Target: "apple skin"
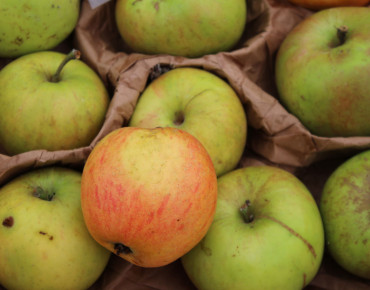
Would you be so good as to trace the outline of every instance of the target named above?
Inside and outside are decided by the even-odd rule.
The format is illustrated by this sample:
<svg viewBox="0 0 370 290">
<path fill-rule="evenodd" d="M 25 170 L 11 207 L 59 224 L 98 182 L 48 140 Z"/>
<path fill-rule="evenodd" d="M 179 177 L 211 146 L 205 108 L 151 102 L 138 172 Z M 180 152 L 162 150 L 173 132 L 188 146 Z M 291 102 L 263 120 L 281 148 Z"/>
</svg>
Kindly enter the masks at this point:
<svg viewBox="0 0 370 290">
<path fill-rule="evenodd" d="M 202 241 L 181 259 L 186 272 L 197 288 L 201 290 L 206 289 L 249 289 L 263 290 L 274 289 L 301 289 L 308 285 L 318 271 L 322 260 L 324 245 L 324 235 L 322 222 L 317 205 L 307 188 L 293 175 L 286 171 L 274 167 L 264 166 L 254 166 L 233 170 L 218 179 L 218 198 L 216 212 L 213 223 Z M 248 208 L 253 216 L 252 221 L 246 222 L 239 210 L 248 200 L 250 205 Z"/>
<path fill-rule="evenodd" d="M 211 156 L 217 175 L 220 176 L 236 167 L 243 153 L 247 137 L 247 120 L 243 106 L 233 89 L 224 80 L 209 72 L 201 69 L 186 67 L 170 70 L 153 81 L 144 91 L 140 97 L 129 122 L 129 126 L 149 128 L 162 127 L 173 127 L 184 130 L 196 137 L 203 145 Z"/>
<path fill-rule="evenodd" d="M 52 151 L 73 149 L 89 145 L 102 127 L 110 100 L 107 90 L 97 74 L 93 70 L 80 60 L 72 60 L 66 64 L 61 73 L 59 82 L 53 83 L 50 79 L 66 55 L 57 52 L 47 51 L 29 54 L 12 61 L 0 71 L 0 142 L 7 154 L 13 155 L 32 150 L 41 149 Z"/>
<path fill-rule="evenodd" d="M 80 191 L 81 181 L 81 172 L 66 168 L 58 167 L 49 167 L 40 169 L 35 169 L 17 177 L 0 188 L 0 269 L 0 284 L 7 289 L 60 289 L 61 285 L 66 289 L 87 289 L 98 279 L 108 263 L 111 253 L 97 243 L 89 234 L 85 225 L 81 209 Z M 38 188 L 42 188 L 49 195 L 55 194 L 50 201 L 46 200 L 42 193 L 39 198 L 35 196 Z"/>
<path fill-rule="evenodd" d="M 357 154 L 340 165 L 329 177 L 323 189 L 320 204 L 320 209 L 324 225 L 326 240 L 326 244 L 329 252 L 336 262 L 346 270 L 353 274 L 363 278 L 370 279 L 370 173 L 370 149 Z"/>
<path fill-rule="evenodd" d="M 100 244 L 127 261 L 142 267 L 160 267 L 175 261 L 197 244 L 206 233 L 213 219 L 217 198 L 217 179 L 212 162 L 207 152 L 198 140 L 187 132 L 173 128 L 158 128 L 150 129 L 123 127 L 112 132 L 102 139 L 92 151 L 87 160 L 82 177 L 82 210 L 86 224 L 91 234 Z"/>
<path fill-rule="evenodd" d="M 233 48 L 241 37 L 246 23 L 247 11 L 247 5 L 245 0 L 221 0 L 217 1 L 207 0 L 200 1 L 196 0 L 149 1 L 127 0 L 119 0 L 116 2 L 115 13 L 116 25 L 123 39 L 130 48 L 135 52 L 150 54 L 167 54 L 188 57 L 200 57 L 204 55 L 225 51 Z"/>
<path fill-rule="evenodd" d="M 369 0 L 289 0 L 289 2 L 302 7 L 316 11 L 324 9 L 332 8 L 336 7 L 353 6 L 364 6 L 369 4 L 370 2 Z"/>
<path fill-rule="evenodd" d="M 58 45 L 70 35 L 74 29 L 78 20 L 80 8 L 80 0 L 74 0 L 68 1 L 56 0 L 52 1 L 46 0 L 2 0 L 0 12 L 0 57 L 16 57 L 38 51 L 51 49 Z"/>
<path fill-rule="evenodd" d="M 370 60 L 369 56 L 370 44 L 370 21 L 370 9 L 366 7 L 340 7 L 323 10 L 315 13 L 298 24 L 287 36 L 279 49 L 276 60 L 276 82 L 281 102 L 292 114 L 296 116 L 311 133 L 322 136 L 333 137 L 370 136 L 370 127 L 369 116 L 370 100 L 369 96 L 370 86 L 368 79 L 370 72 Z M 348 30 L 343 44 L 339 45 L 336 29 L 344 25 L 348 26 Z"/>
</svg>

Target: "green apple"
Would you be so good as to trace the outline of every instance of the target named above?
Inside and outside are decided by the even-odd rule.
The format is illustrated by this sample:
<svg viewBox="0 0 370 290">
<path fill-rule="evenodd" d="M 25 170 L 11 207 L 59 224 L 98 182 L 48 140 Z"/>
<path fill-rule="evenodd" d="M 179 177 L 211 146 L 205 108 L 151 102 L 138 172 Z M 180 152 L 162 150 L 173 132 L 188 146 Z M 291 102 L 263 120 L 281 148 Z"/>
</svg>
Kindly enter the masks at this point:
<svg viewBox="0 0 370 290">
<path fill-rule="evenodd" d="M 322 260 L 324 245 L 324 234 L 322 222 L 318 207 L 314 199 L 306 187 L 292 174 L 284 170 L 268 166 L 254 166 L 233 170 L 218 179 L 218 198 L 216 212 L 213 223 L 202 241 L 188 253 L 181 258 L 185 271 L 198 289 L 227 290 L 231 289 L 236 290 L 240 289 L 275 290 L 301 289 L 308 285 L 318 271 Z"/>
<path fill-rule="evenodd" d="M 67 1 L 61 0 L 19 0 L 15 1 L 11 0 L 2 0 L 0 10 L 0 57 L 16 57 L 33 52 L 44 50 L 52 49 L 68 37 L 74 29 L 78 20 L 80 8 L 80 0 L 74 0 Z"/>
<path fill-rule="evenodd" d="M 349 272 L 363 278 L 370 279 L 370 149 L 352 157 L 338 167 L 329 177 L 324 186 L 320 202 L 320 208 L 325 230 L 327 249 L 336 262 Z"/>
<path fill-rule="evenodd" d="M 245 27 L 247 14 L 247 1 L 243 0 L 220 0 L 216 1 L 210 0 L 189 0 L 185 1 L 181 0 L 163 1 L 117 0 L 115 10 L 115 17 L 118 30 L 126 44 L 132 48 L 135 52 L 150 54 L 168 54 L 189 57 L 199 57 L 204 55 L 228 50 L 233 48 L 241 37 Z"/>
<path fill-rule="evenodd" d="M 206 233 L 213 219 L 217 200 L 217 177 L 211 160 L 206 150 L 196 138 L 187 132 L 170 127 L 149 129 L 141 128 L 124 127 L 115 130 L 103 138 L 92 151 L 88 158 L 83 171 L 81 186 L 81 206 L 87 228 L 96 241 L 117 255 L 136 265 L 144 267 L 159 267 L 174 262 L 198 243 Z"/>
<path fill-rule="evenodd" d="M 47 290 L 58 289 L 87 289 L 97 280 L 107 265 L 111 253 L 103 248 L 90 236 L 84 221 L 81 208 L 81 173 L 75 170 L 59 167 L 47 167 L 49 168 L 36 169 L 23 174 L 8 182 L 0 188 L 0 279 L 0 284 L 7 289 L 43 289 Z"/>
<path fill-rule="evenodd" d="M 174 127 L 187 131 L 198 139 L 207 150 L 211 157 L 217 174 L 219 176 L 235 168 L 240 160 L 246 143 L 247 133 L 247 122 L 244 108 L 237 95 L 230 85 L 220 78 L 210 72 L 197 68 L 184 67 L 171 70 L 163 74 L 147 86 L 139 99 L 128 126 L 149 128 L 160 127 Z"/>
<path fill-rule="evenodd" d="M 370 87 L 369 77 L 370 73 L 370 59 L 369 55 L 370 47 L 370 9 L 366 7 L 336 7 L 338 8 L 325 9 L 313 14 L 304 20 L 291 31 L 280 46 L 276 59 L 276 82 L 281 102 L 291 113 L 297 117 L 310 132 L 317 135 L 329 137 L 340 136 L 344 137 L 359 136 L 370 136 L 370 99 L 369 95 Z"/>
<path fill-rule="evenodd" d="M 32 53 L 18 58 L 7 65 L 0 71 L 0 143 L 8 155 L 13 155 L 28 151 L 39 149 L 44 149 L 52 151 L 72 149 L 89 145 L 101 128 L 110 100 L 106 88 L 97 74 L 88 66 L 80 60 L 72 60 L 67 63 L 70 58 L 79 57 L 79 52 L 75 50 L 67 55 L 50 51 Z"/>
</svg>

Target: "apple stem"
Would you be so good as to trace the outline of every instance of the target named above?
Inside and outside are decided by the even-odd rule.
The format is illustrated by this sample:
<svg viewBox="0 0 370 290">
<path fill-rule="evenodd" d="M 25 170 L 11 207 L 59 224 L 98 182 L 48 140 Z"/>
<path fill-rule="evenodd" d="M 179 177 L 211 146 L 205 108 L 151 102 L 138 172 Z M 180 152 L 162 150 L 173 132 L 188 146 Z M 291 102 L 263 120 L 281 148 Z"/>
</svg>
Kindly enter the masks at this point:
<svg viewBox="0 0 370 290">
<path fill-rule="evenodd" d="M 346 36 L 348 31 L 348 27 L 344 25 L 343 25 L 337 28 L 337 36 L 339 41 L 339 45 L 345 44 L 344 43 L 346 39 Z"/>
<path fill-rule="evenodd" d="M 68 53 L 59 66 L 57 70 L 53 76 L 52 75 L 51 82 L 57 83 L 60 79 L 60 74 L 65 65 L 71 60 L 75 59 L 79 59 L 81 54 L 79 50 L 73 49 L 72 50 L 72 51 Z"/>
<path fill-rule="evenodd" d="M 245 200 L 247 201 L 239 208 L 241 214 L 243 218 L 246 223 L 249 223 L 253 221 L 254 217 L 253 213 L 251 213 L 251 204 L 249 200 Z"/>
</svg>

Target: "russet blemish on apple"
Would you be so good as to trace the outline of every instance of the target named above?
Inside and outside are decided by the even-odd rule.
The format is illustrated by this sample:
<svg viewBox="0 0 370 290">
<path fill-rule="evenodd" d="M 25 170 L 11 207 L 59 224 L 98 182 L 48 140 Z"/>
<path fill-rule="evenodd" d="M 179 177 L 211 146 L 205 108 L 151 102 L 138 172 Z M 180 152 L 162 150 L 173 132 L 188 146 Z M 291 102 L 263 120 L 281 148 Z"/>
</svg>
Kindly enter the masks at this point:
<svg viewBox="0 0 370 290">
<path fill-rule="evenodd" d="M 3 226 L 8 227 L 12 227 L 14 224 L 14 218 L 12 216 L 8 216 L 10 217 L 5 218 L 2 223 Z"/>
</svg>

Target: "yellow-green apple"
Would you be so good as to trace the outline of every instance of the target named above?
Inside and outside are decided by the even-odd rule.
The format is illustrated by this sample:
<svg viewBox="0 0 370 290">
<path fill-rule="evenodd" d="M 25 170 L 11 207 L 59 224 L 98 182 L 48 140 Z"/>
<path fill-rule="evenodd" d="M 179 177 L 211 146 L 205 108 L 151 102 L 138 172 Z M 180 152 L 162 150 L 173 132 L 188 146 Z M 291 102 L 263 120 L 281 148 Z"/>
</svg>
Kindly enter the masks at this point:
<svg viewBox="0 0 370 290">
<path fill-rule="evenodd" d="M 346 137 L 355 136 L 370 136 L 370 124 L 369 120 L 370 108 L 370 83 L 368 79 L 370 72 L 370 59 L 369 55 L 370 47 L 370 9 L 366 7 L 337 7 L 316 12 L 297 25 L 287 36 L 279 49 L 276 60 L 276 83 L 281 101 L 292 114 L 298 117 L 310 132 L 317 135 L 329 137 L 340 136 Z"/>
<path fill-rule="evenodd" d="M 289 2 L 308 9 L 315 10 L 319 10 L 331 8 L 335 7 L 352 6 L 364 6 L 370 3 L 370 0 L 289 0 Z"/>
<path fill-rule="evenodd" d="M 320 209 L 324 225 L 327 249 L 336 262 L 346 270 L 353 274 L 363 278 L 370 279 L 370 149 L 352 157 L 338 167 L 329 177 L 324 186 L 320 202 Z"/>
<path fill-rule="evenodd" d="M 49 167 L 29 171 L 11 180 L 0 188 L 0 269 L 0 284 L 7 289 L 87 289 L 97 280 L 107 265 L 111 253 L 95 241 L 90 235 L 85 225 L 81 209 L 81 172 L 67 168 L 59 167 Z"/>
<path fill-rule="evenodd" d="M 89 145 L 100 129 L 104 121 L 109 102 L 108 92 L 100 78 L 90 67 L 80 60 L 69 60 L 79 56 L 79 52 L 74 50 L 68 55 L 51 51 L 37 52 L 22 56 L 11 62 L 0 71 L 0 143 L 8 155 L 13 155 L 28 151 L 39 149 L 44 149 L 52 151 L 72 149 Z"/>
<path fill-rule="evenodd" d="M 277 289 L 301 289 L 308 285 L 319 269 L 322 259 L 324 247 L 324 234 L 322 222 L 317 204 L 305 185 L 290 173 L 278 168 L 267 166 L 254 166 L 237 169 L 226 174 L 218 179 L 218 198 L 216 212 L 213 222 L 206 235 L 199 244 L 181 258 L 185 271 L 198 289 L 227 290 L 250 289 L 260 290 Z"/>
<path fill-rule="evenodd" d="M 144 267 L 159 267 L 170 263 L 179 258 L 199 242 L 209 228 L 215 212 L 217 197 L 217 179 L 212 162 L 206 150 L 196 138 L 184 131 L 173 128 L 156 128 L 152 129 L 124 127 L 113 131 L 103 138 L 92 151 L 87 160 L 82 175 L 81 203 L 85 222 L 92 236 L 102 245 L 117 255 L 136 265 Z"/>
<path fill-rule="evenodd" d="M 133 0 L 119 0 L 116 2 L 115 13 L 116 24 L 120 34 L 125 42 L 133 51 L 148 54 L 168 54 L 189 57 L 200 57 L 204 55 L 232 49 L 241 37 L 245 27 L 247 15 L 247 1 L 243 0 L 221 0 L 217 1 L 207 0 L 200 1 L 196 0 L 149 1 Z"/>
<path fill-rule="evenodd" d="M 67 1 L 61 0 L 55 0 L 51 1 L 47 0 L 2 0 L 0 10 L 0 57 L 17 57 L 26 54 L 38 51 L 51 49 L 58 45 L 70 35 L 76 26 L 78 20 L 80 8 L 80 0 L 74 0 Z"/>
<path fill-rule="evenodd" d="M 235 168 L 240 160 L 246 143 L 247 133 L 247 122 L 244 108 L 237 95 L 230 85 L 216 75 L 202 69 L 187 67 L 173 69 L 163 74 L 148 85 L 140 97 L 128 126 L 149 128 L 160 127 L 174 127 L 187 131 L 198 139 L 207 150 L 214 164 L 217 175 L 219 176 Z"/>
</svg>

